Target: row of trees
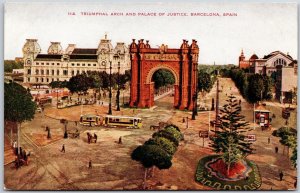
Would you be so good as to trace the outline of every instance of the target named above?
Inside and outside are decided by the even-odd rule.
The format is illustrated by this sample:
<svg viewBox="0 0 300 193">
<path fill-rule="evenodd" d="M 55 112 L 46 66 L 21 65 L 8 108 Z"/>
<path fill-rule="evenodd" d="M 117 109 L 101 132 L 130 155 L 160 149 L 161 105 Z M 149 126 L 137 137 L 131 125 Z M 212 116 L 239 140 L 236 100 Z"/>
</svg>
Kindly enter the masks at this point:
<svg viewBox="0 0 300 193">
<path fill-rule="evenodd" d="M 250 74 L 245 72 L 244 70 L 236 68 L 231 70 L 231 74 L 230 75 L 235 84 L 244 98 L 248 100 L 249 102 L 254 103 L 263 100 L 268 100 L 272 99 L 272 92 L 273 82 L 271 77 L 265 76 L 258 74 Z"/>
<path fill-rule="evenodd" d="M 167 125 L 164 129 L 154 133 L 151 138 L 142 145 L 139 146 L 132 152 L 131 157 L 134 160 L 141 162 L 145 169 L 144 179 L 144 183 L 143 188 L 145 189 L 146 185 L 146 181 L 147 175 L 149 168 L 152 168 L 153 174 L 155 166 L 160 169 L 169 169 L 172 165 L 172 157 L 176 151 L 180 141 L 183 140 L 183 135 L 178 127 L 174 125 Z"/>
<path fill-rule="evenodd" d="M 284 146 L 284 150 L 283 148 L 284 151 L 286 146 L 287 148 L 287 154 L 289 157 L 289 149 L 292 149 L 292 154 L 290 159 L 291 159 L 292 164 L 296 169 L 297 163 L 297 130 L 293 128 L 289 127 L 282 127 L 278 129 L 273 131 L 272 135 L 280 138 L 279 142 Z"/>
<path fill-rule="evenodd" d="M 111 85 L 111 86 L 115 88 L 117 87 L 118 79 L 118 73 L 113 73 L 112 76 L 111 81 L 112 79 L 111 84 L 110 84 L 109 74 L 103 71 L 102 72 L 94 71 L 90 71 L 90 72 L 79 74 L 75 76 L 71 77 L 69 81 L 55 81 L 50 83 L 51 88 L 62 88 L 66 87 L 71 91 L 69 92 L 75 93 L 84 92 L 91 88 L 98 92 L 101 90 L 108 90 L 110 86 Z M 125 89 L 125 86 L 128 81 L 130 81 L 131 76 L 129 70 L 124 72 L 126 73 L 124 74 L 120 74 L 119 77 L 120 89 Z"/>
</svg>

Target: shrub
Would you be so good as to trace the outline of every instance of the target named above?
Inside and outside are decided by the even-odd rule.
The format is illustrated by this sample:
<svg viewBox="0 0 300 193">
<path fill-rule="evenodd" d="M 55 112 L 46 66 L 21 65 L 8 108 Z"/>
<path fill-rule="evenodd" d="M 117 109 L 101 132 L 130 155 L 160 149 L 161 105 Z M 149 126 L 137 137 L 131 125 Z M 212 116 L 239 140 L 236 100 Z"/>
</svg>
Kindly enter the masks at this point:
<svg viewBox="0 0 300 193">
<path fill-rule="evenodd" d="M 178 146 L 179 144 L 179 140 L 174 136 L 175 135 L 165 130 L 161 130 L 157 132 L 156 132 L 151 136 L 154 138 L 159 137 L 163 137 L 171 141 L 176 145 L 174 146 Z"/>
</svg>

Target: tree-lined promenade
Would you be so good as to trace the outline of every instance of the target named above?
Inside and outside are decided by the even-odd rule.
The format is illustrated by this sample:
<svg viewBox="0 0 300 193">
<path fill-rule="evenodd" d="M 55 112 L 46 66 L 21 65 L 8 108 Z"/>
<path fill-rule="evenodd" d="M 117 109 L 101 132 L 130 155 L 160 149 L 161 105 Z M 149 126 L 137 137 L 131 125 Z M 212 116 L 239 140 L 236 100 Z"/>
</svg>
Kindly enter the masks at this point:
<svg viewBox="0 0 300 193">
<path fill-rule="evenodd" d="M 236 85 L 241 82 L 239 71 L 230 67 L 213 66 L 199 68 L 198 85 L 199 101 L 205 100 L 210 108 L 213 97 L 216 101 L 216 80 L 219 79 L 220 87 L 219 99 L 220 113 L 221 127 L 216 133 L 210 123 L 215 117 L 215 111 L 199 111 L 195 120 L 191 120 L 191 112 L 171 109 L 173 97 L 170 95 L 160 99 L 156 102 L 157 107 L 150 109 L 132 109 L 122 107 L 118 113 L 114 108 L 113 115 L 127 115 L 141 117 L 143 125 L 141 129 L 132 129 L 82 126 L 76 121 L 82 112 L 90 114 L 96 111 L 100 115 L 106 115 L 108 106 L 99 104 L 92 104 L 81 107 L 72 107 L 65 109 L 57 109 L 54 104 L 46 106 L 43 113 L 36 113 L 33 117 L 35 106 L 32 107 L 33 113 L 26 112 L 29 117 L 22 119 L 21 131 L 19 135 L 22 139 L 20 143 L 25 150 L 31 152 L 29 164 L 16 170 L 9 164 L 5 166 L 5 183 L 7 188 L 18 189 L 33 189 L 37 190 L 54 189 L 83 190 L 87 189 L 128 190 L 148 189 L 155 190 L 211 190 L 219 188 L 197 181 L 195 174 L 198 169 L 198 161 L 206 157 L 217 155 L 221 160 L 211 161 L 210 165 L 211 169 L 219 169 L 220 174 L 224 175 L 222 180 L 234 177 L 237 166 L 245 166 L 243 172 L 247 171 L 248 166 L 257 172 L 244 176 L 243 187 L 254 186 L 260 190 L 280 190 L 293 189 L 295 178 L 296 149 L 295 124 L 292 120 L 296 116 L 296 112 L 292 111 L 288 125 L 291 129 L 286 129 L 281 114 L 281 106 L 274 102 L 267 103 L 266 108 L 270 109 L 276 115 L 269 130 L 262 131 L 258 124 L 253 123 L 253 102 L 264 100 L 268 100 L 269 88 L 264 82 L 264 77 L 254 76 L 247 74 L 247 84 Z M 125 74 L 122 79 L 117 74 L 113 75 L 111 83 L 109 85 L 109 74 L 91 72 L 73 77 L 67 82 L 55 82 L 51 84 L 53 88 L 66 87 L 73 93 L 85 92 L 89 89 L 94 89 L 94 93 L 90 93 L 87 97 L 94 97 L 95 92 L 99 98 L 99 91 L 108 90 L 111 85 L 115 90 L 120 85 L 126 91 L 130 74 Z M 174 84 L 172 74 L 163 71 L 155 74 L 156 90 Z M 80 138 L 64 138 L 65 129 L 60 119 L 68 120 L 68 132 L 79 130 Z M 159 131 L 150 130 L 151 125 L 157 126 L 159 122 L 174 124 Z M 213 138 L 199 138 L 199 131 L 209 131 L 215 134 Z M 13 100 L 13 94 L 5 89 L 5 94 L 8 99 L 5 108 L 11 103 L 19 104 Z M 98 136 L 96 143 L 87 143 L 87 133 Z M 28 90 L 19 89 L 30 105 L 32 100 L 28 95 Z M 256 141 L 250 143 L 246 141 L 248 133 L 256 136 Z M 10 112 L 5 111 L 5 119 L 12 121 L 19 121 L 8 119 L 10 113 L 17 113 L 11 109 L 7 108 Z M 154 175 L 144 168 L 158 167 L 163 170 L 155 170 Z M 263 82 L 263 88 L 250 87 L 256 82 Z M 45 126 L 50 127 L 52 139 L 47 139 L 47 132 Z M 279 180 L 279 173 L 283 171 L 283 181 Z M 44 140 L 50 143 L 36 143 L 40 140 Z M 233 81 L 228 77 L 235 76 L 237 81 Z M 224 166 L 225 170 L 220 171 L 220 165 Z M 219 76 L 214 72 L 219 69 Z M 243 98 L 243 91 L 248 98 Z M 183 138 L 176 138 L 182 134 Z M 275 147 L 279 149 L 276 154 Z M 258 184 L 261 177 L 261 185 Z"/>
</svg>

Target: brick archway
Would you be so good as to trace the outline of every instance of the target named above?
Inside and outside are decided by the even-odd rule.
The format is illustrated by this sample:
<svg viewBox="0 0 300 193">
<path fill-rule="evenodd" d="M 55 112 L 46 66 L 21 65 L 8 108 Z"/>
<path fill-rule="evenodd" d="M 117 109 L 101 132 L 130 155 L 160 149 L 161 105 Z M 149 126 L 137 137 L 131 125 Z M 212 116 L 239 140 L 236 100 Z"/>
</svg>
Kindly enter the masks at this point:
<svg viewBox="0 0 300 193">
<path fill-rule="evenodd" d="M 192 110 L 195 104 L 195 100 L 197 76 L 197 72 L 199 49 L 197 41 L 193 40 L 191 45 L 188 45 L 188 41 L 184 40 L 180 48 L 181 49 L 170 49 L 163 44 L 158 48 L 151 48 L 148 41 L 144 45 L 143 40 L 139 40 L 138 44 L 136 44 L 134 38 L 130 47 L 131 69 L 130 105 L 130 107 L 148 108 L 154 105 L 154 83 L 151 79 L 155 71 L 159 69 L 166 69 L 172 72 L 175 78 L 174 93 L 174 107 L 183 110 L 185 109 Z"/>
</svg>

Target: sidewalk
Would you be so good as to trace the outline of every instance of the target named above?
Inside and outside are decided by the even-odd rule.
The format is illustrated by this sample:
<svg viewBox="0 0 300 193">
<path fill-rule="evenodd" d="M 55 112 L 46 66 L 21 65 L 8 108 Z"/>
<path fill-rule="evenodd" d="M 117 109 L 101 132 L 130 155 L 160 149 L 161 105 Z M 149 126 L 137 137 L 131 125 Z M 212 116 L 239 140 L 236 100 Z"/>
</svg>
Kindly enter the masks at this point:
<svg viewBox="0 0 300 193">
<path fill-rule="evenodd" d="M 4 136 L 4 165 L 6 165 L 13 162 L 14 161 L 16 156 L 15 157 L 14 151 L 10 143 L 10 139 L 6 136 Z"/>
</svg>

